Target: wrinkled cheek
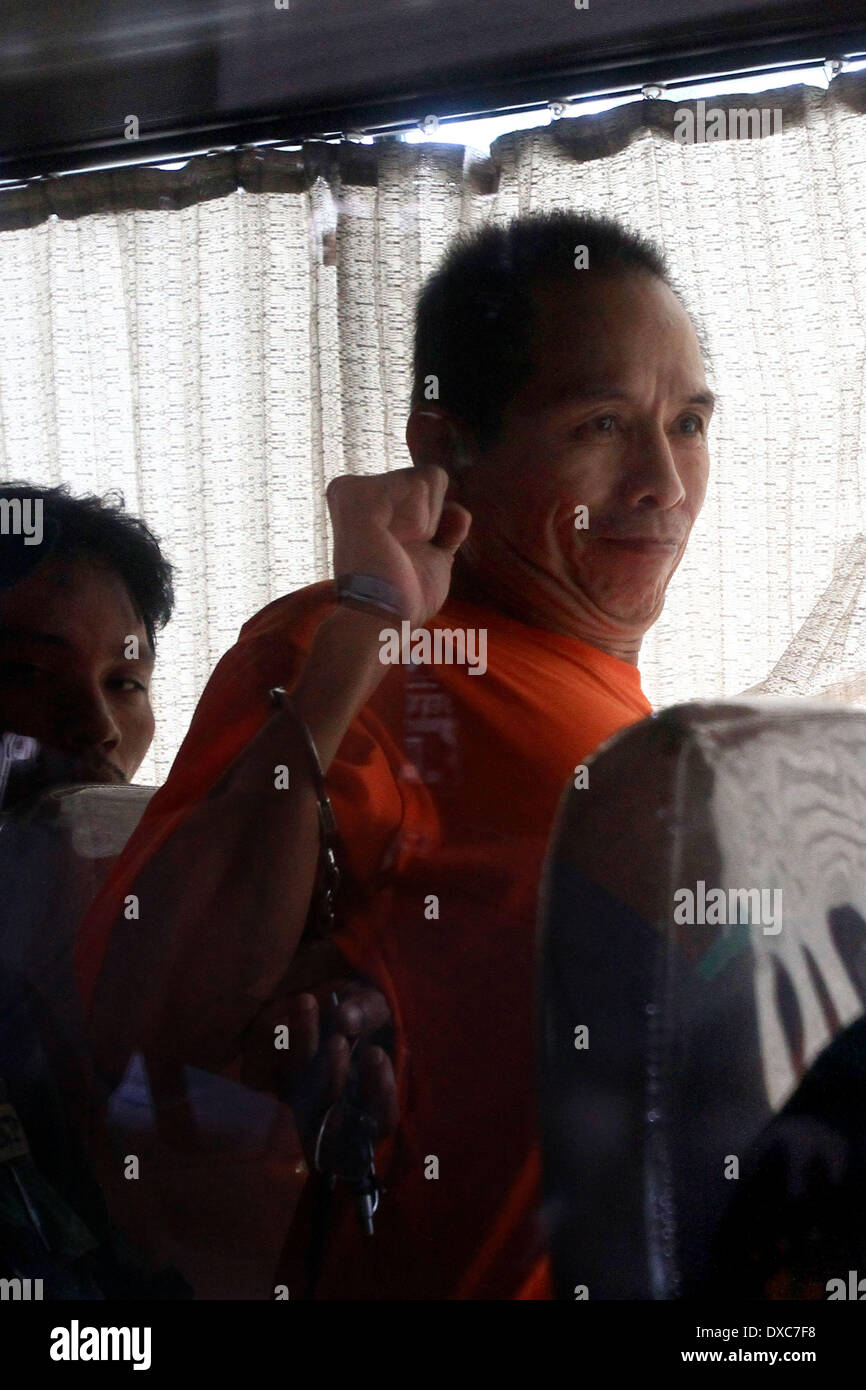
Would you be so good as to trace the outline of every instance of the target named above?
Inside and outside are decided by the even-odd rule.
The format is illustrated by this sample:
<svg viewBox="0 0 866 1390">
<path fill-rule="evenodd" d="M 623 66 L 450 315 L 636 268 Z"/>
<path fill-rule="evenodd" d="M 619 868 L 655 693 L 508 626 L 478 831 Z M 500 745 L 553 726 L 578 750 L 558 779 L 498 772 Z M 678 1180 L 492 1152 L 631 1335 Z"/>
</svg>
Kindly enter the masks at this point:
<svg viewBox="0 0 866 1390">
<path fill-rule="evenodd" d="M 663 600 L 671 570 L 642 572 L 636 567 L 629 569 L 604 562 L 601 558 L 585 553 L 576 560 L 573 571 L 580 587 L 601 606 L 613 611 L 618 609 L 633 615 L 654 612 Z"/>
</svg>

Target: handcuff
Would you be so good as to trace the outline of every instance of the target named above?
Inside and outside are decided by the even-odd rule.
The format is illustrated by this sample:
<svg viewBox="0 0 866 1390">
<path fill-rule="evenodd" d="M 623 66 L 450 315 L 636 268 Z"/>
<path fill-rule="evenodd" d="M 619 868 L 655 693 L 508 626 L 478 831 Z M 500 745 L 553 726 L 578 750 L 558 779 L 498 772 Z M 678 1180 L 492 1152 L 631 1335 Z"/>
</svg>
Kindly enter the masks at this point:
<svg viewBox="0 0 866 1390">
<path fill-rule="evenodd" d="M 357 1060 L 367 1041 L 357 1038 L 351 1049 L 348 1080 L 343 1095 L 328 1107 L 319 1125 L 314 1148 L 314 1169 L 322 1180 L 329 1197 L 339 1180 L 347 1183 L 353 1195 L 359 1224 L 364 1235 L 374 1235 L 374 1218 L 384 1189 L 376 1173 L 374 1158 L 377 1124 L 362 1108 Z M 335 928 L 335 902 L 341 879 L 338 857 L 340 843 L 338 829 L 320 757 L 312 734 L 284 687 L 273 687 L 268 694 L 273 708 L 289 708 L 302 734 L 316 795 L 320 835 L 319 860 L 311 926 L 309 917 L 301 941 L 329 936 Z M 337 602 L 401 618 L 405 617 L 405 606 L 396 587 L 386 581 L 364 574 L 343 574 L 336 579 Z M 329 1163 L 323 1155 L 329 1123 L 342 1108 L 344 1118 L 337 1135 L 335 1154 Z M 332 994 L 332 1006 L 340 1005 L 336 994 Z"/>
</svg>

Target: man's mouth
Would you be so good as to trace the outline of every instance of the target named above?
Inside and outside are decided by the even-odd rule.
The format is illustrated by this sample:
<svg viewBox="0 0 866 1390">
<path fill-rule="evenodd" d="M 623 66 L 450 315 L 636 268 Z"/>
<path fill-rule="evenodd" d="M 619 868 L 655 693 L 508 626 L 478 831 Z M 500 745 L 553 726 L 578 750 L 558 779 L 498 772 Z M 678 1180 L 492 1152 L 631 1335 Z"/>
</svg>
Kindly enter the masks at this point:
<svg viewBox="0 0 866 1390">
<path fill-rule="evenodd" d="M 679 541 L 654 538 L 638 537 L 597 537 L 600 543 L 616 547 L 621 550 L 635 553 L 639 555 L 656 556 L 676 553 L 679 547 Z"/>
<path fill-rule="evenodd" d="M 108 762 L 101 762 L 97 764 L 81 764 L 78 770 L 81 773 L 81 781 L 98 784 L 118 784 L 125 783 L 126 779 L 124 774 L 115 764 Z"/>
<path fill-rule="evenodd" d="M 126 776 L 118 766 L 107 760 L 58 753 L 52 749 L 44 748 L 40 768 L 45 781 L 57 785 L 120 785 L 126 782 Z"/>
</svg>

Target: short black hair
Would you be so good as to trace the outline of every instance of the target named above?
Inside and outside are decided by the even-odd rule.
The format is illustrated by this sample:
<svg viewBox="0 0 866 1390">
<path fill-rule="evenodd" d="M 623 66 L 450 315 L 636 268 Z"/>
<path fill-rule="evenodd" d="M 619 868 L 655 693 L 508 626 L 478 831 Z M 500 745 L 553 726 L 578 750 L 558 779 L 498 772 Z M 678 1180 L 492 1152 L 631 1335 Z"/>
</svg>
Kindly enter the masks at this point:
<svg viewBox="0 0 866 1390">
<path fill-rule="evenodd" d="M 663 251 L 648 238 L 628 230 L 613 219 L 587 213 L 557 211 L 520 217 L 504 225 L 491 225 L 455 240 L 441 265 L 422 287 L 416 308 L 412 408 L 424 405 L 431 397 L 425 394 L 427 378 L 436 377 L 435 400 L 467 425 L 482 448 L 497 440 L 503 410 L 529 374 L 533 291 L 540 283 L 575 274 L 577 247 L 587 247 L 588 271 L 602 273 L 641 272 L 657 277 L 676 293 Z"/>
<path fill-rule="evenodd" d="M 42 502 L 42 525 L 46 541 L 45 557 L 64 559 L 90 558 L 112 569 L 122 580 L 146 631 L 151 648 L 155 649 L 155 633 L 170 620 L 174 605 L 173 568 L 163 554 L 158 540 L 142 520 L 127 513 L 122 493 L 113 490 L 101 497 L 93 495 L 73 496 L 67 486 L 41 487 L 22 481 L 0 482 L 0 500 Z"/>
</svg>

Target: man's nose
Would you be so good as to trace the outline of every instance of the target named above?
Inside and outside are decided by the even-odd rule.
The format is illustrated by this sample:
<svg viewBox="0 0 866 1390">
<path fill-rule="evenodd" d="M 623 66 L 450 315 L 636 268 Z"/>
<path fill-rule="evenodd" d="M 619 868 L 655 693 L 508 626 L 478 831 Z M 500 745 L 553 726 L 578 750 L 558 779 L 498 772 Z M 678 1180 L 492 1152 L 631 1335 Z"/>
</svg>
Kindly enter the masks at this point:
<svg viewBox="0 0 866 1390">
<path fill-rule="evenodd" d="M 72 750 L 79 752 L 97 748 L 106 755 L 116 748 L 120 742 L 121 734 L 110 705 L 99 688 L 80 688 L 67 708 L 64 744 Z"/>
<path fill-rule="evenodd" d="M 627 492 L 630 505 L 666 510 L 675 507 L 684 500 L 686 494 L 671 444 L 666 432 L 661 427 L 654 427 L 645 432 L 640 439 L 635 441 L 634 454 L 629 471 Z"/>
</svg>

